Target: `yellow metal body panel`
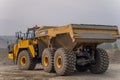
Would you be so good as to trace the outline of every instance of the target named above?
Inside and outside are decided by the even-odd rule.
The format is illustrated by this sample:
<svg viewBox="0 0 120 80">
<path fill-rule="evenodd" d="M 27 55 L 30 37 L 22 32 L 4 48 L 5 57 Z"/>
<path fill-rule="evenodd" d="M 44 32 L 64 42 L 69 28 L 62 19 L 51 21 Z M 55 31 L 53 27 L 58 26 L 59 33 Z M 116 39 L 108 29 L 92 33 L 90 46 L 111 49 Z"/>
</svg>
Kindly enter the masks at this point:
<svg viewBox="0 0 120 80">
<path fill-rule="evenodd" d="M 68 33 L 72 39 L 74 43 L 75 39 L 72 37 L 74 36 L 73 31 L 71 26 L 61 26 L 63 27 L 53 28 L 48 30 L 48 36 L 50 36 L 50 38 L 55 37 L 59 34 L 63 34 Z"/>
<path fill-rule="evenodd" d="M 9 59 L 13 60 L 14 58 L 13 53 L 9 53 L 8 56 Z"/>
<path fill-rule="evenodd" d="M 8 56 L 10 59 L 14 59 L 15 60 L 17 58 L 18 54 L 21 49 L 28 49 L 30 52 L 33 58 L 34 56 L 35 58 L 35 51 L 33 45 L 33 44 L 37 44 L 37 40 L 19 40 L 19 43 L 14 45 L 14 48 L 13 53 L 8 55 Z"/>
<path fill-rule="evenodd" d="M 66 25 L 68 26 L 55 27 L 45 27 L 41 29 L 36 30 L 35 34 L 37 38 L 38 37 L 39 38 L 43 36 L 49 36 L 50 39 L 57 36 L 59 34 L 65 34 L 66 33 L 70 35 L 74 43 L 74 41 L 75 41 L 72 27 L 71 25 Z M 41 34 L 45 31 L 46 31 L 47 29 L 47 35 Z"/>
</svg>

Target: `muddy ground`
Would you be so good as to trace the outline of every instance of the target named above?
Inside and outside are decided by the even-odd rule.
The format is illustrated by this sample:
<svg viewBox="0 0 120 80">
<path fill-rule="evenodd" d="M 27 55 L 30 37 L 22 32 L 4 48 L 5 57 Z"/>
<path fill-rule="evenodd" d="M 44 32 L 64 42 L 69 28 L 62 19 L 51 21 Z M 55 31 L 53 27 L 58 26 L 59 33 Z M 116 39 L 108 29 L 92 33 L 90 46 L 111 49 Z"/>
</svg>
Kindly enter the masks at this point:
<svg viewBox="0 0 120 80">
<path fill-rule="evenodd" d="M 0 49 L 0 80 L 120 80 L 120 50 L 107 50 L 108 53 L 110 58 L 110 63 L 109 68 L 106 73 L 102 74 L 91 74 L 88 70 L 88 72 L 81 73 L 76 71 L 75 72 L 73 75 L 69 76 L 58 76 L 54 73 L 48 73 L 44 72 L 41 65 L 39 64 L 37 65 L 35 70 L 30 71 L 26 70 L 27 71 L 20 70 L 17 68 L 18 67 L 11 62 L 13 61 L 8 60 L 7 55 L 7 50 L 5 49 Z"/>
</svg>

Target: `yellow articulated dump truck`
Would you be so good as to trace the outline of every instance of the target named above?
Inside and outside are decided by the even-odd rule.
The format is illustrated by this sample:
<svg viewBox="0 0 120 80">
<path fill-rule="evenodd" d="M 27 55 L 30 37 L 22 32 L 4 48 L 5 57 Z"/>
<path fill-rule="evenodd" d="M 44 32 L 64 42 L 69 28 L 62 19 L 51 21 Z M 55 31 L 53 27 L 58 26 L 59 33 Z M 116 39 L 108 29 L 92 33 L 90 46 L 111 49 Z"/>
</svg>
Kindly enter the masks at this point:
<svg viewBox="0 0 120 80">
<path fill-rule="evenodd" d="M 9 54 L 8 55 L 9 59 L 11 59 L 18 65 L 19 69 L 24 70 L 33 70 L 35 67 L 37 63 L 41 63 L 43 65 L 44 71 L 49 72 L 55 72 L 59 75 L 68 75 L 72 74 L 75 70 L 82 72 L 89 70 L 91 73 L 98 74 L 104 73 L 108 68 L 109 64 L 109 61 L 107 53 L 104 49 L 98 48 L 96 47 L 100 44 L 107 42 L 114 42 L 120 37 L 119 33 L 118 28 L 117 26 L 105 25 L 85 24 L 68 24 L 70 25 L 62 26 L 45 26 L 41 27 L 35 26 L 31 28 L 28 28 L 27 32 L 26 33 L 16 32 L 17 41 L 16 42 L 14 45 L 10 45 L 8 46 L 9 50 Z"/>
</svg>

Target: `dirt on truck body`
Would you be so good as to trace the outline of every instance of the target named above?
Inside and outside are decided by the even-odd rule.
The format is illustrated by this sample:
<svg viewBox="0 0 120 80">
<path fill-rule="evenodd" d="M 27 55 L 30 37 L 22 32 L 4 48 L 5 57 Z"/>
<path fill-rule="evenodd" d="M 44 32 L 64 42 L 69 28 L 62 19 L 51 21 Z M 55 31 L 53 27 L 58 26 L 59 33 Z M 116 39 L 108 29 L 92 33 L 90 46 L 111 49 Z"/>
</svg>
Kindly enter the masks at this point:
<svg viewBox="0 0 120 80">
<path fill-rule="evenodd" d="M 106 42 L 113 42 L 117 40 L 120 36 L 119 34 L 118 27 L 116 26 L 105 25 L 77 24 L 69 24 L 71 25 L 61 26 L 45 26 L 41 28 L 37 26 L 36 26 L 32 28 L 28 28 L 28 30 L 26 34 L 23 34 L 23 36 L 21 36 L 22 34 L 21 32 L 17 32 L 16 35 L 18 39 L 16 44 L 12 45 L 9 45 L 9 55 L 8 55 L 10 59 L 14 60 L 14 62 L 18 65 L 19 69 L 24 70 L 33 70 L 35 67 L 37 63 L 42 63 L 44 70 L 45 71 L 50 73 L 51 72 L 56 72 L 58 76 L 59 75 L 69 75 L 74 72 L 75 68 L 79 71 L 82 72 L 89 70 L 90 70 L 91 73 L 98 74 L 104 73 L 108 69 L 109 63 L 109 61 L 107 53 L 104 49 L 98 48 L 97 47 L 98 45 L 103 43 Z"/>
</svg>

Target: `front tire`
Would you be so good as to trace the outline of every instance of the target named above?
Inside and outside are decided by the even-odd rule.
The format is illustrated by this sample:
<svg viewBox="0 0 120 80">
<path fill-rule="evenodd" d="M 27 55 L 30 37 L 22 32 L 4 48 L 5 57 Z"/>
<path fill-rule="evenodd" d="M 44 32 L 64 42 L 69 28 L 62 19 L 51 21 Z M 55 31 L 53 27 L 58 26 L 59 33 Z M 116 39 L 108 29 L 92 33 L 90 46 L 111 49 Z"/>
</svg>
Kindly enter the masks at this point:
<svg viewBox="0 0 120 80">
<path fill-rule="evenodd" d="M 24 70 L 33 70 L 35 68 L 36 64 L 35 60 L 31 57 L 30 53 L 26 50 L 24 50 L 20 52 L 18 57 L 17 64 L 19 68 L 19 69 Z"/>
<path fill-rule="evenodd" d="M 54 60 L 54 64 L 55 70 L 58 75 L 69 75 L 73 73 L 75 68 L 76 60 L 76 55 L 71 51 L 67 49 L 61 48 L 59 48 L 55 53 Z"/>
<path fill-rule="evenodd" d="M 89 69 L 91 73 L 98 74 L 100 74 L 106 72 L 107 68 L 108 70 L 109 63 L 109 59 L 107 53 L 104 49 L 97 48 L 96 51 L 95 56 L 94 54 L 95 62 L 94 64 L 90 66 L 90 69 Z"/>
</svg>

